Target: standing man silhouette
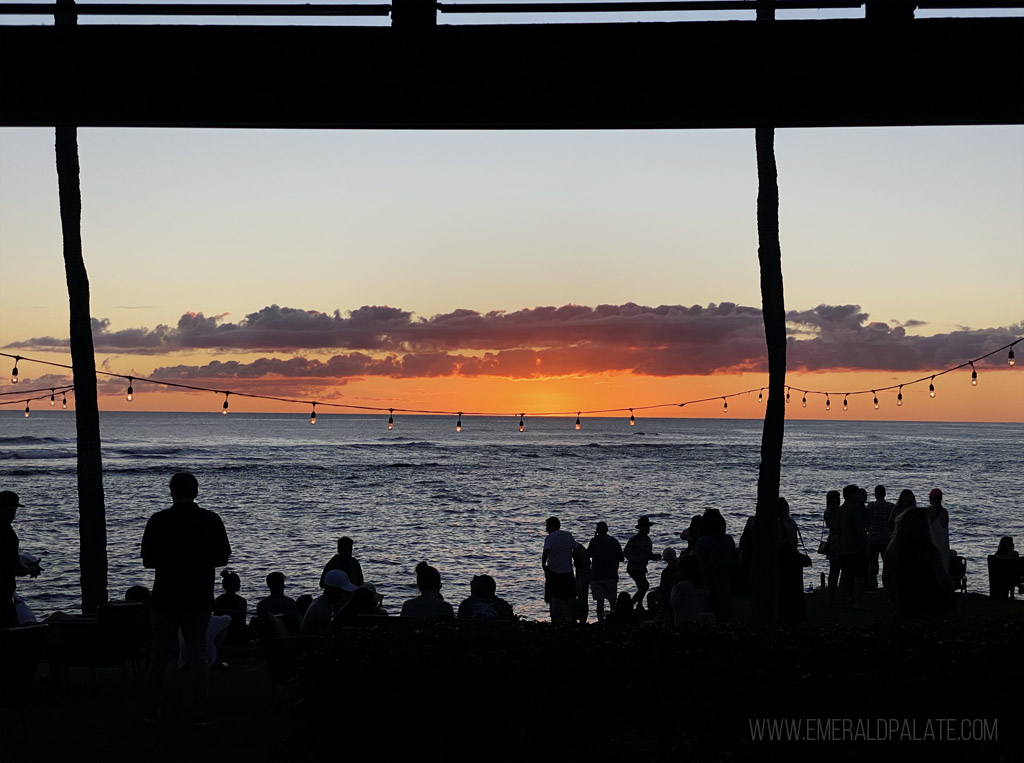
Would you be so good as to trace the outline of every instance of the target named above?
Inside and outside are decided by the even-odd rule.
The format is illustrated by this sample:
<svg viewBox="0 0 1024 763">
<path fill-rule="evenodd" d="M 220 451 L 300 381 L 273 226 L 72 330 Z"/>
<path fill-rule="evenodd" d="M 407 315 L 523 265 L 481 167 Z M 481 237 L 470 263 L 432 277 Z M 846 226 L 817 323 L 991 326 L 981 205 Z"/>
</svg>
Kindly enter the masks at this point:
<svg viewBox="0 0 1024 763">
<path fill-rule="evenodd" d="M 568 531 L 560 530 L 560 520 L 553 516 L 546 519 L 546 530 L 548 534 L 544 543 L 542 555 L 542 566 L 545 576 L 545 600 L 549 603 L 551 622 L 572 622 L 574 618 L 574 604 L 577 594 L 573 568 L 572 553 L 579 544 Z"/>
<path fill-rule="evenodd" d="M 653 545 L 650 535 L 650 528 L 653 524 L 647 515 L 641 515 L 635 527 L 638 532 L 628 540 L 623 553 L 627 563 L 627 573 L 637 584 L 637 590 L 632 599 L 633 606 L 642 605 L 643 599 L 650 587 L 647 577 L 647 566 L 650 561 L 656 561 L 661 559 L 661 555 L 653 553 Z"/>
<path fill-rule="evenodd" d="M 0 492 L 0 627 L 10 627 L 18 625 L 18 620 L 14 598 L 16 587 L 16 576 L 29 575 L 36 578 L 40 573 L 41 569 L 38 562 L 23 563 L 19 550 L 19 539 L 12 526 L 18 508 L 23 508 L 17 493 L 6 490 Z"/>
<path fill-rule="evenodd" d="M 207 651 L 207 632 L 214 601 L 215 568 L 227 564 L 231 550 L 222 520 L 216 513 L 200 508 L 195 502 L 198 492 L 198 482 L 192 474 L 184 472 L 173 475 L 169 483 L 173 507 L 158 512 L 149 519 L 143 536 L 141 551 L 144 567 L 155 569 L 151 614 L 153 639 L 146 689 L 146 721 L 159 721 L 161 695 L 168 653 L 177 642 L 179 627 L 183 635 L 184 668 L 192 674 L 193 706 L 193 725 L 207 726 L 206 701 L 209 678 L 209 657 Z"/>
</svg>

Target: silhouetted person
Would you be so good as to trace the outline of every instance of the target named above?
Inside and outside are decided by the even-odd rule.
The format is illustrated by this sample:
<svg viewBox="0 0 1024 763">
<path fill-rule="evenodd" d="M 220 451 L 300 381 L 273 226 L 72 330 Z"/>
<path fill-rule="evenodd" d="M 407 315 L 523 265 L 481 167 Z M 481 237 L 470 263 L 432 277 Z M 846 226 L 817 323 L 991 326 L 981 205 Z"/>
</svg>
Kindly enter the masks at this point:
<svg viewBox="0 0 1024 763">
<path fill-rule="evenodd" d="M 215 599 L 214 615 L 228 615 L 231 619 L 226 641 L 228 644 L 235 645 L 246 644 L 249 640 L 246 628 L 247 600 L 238 594 L 241 586 L 240 577 L 234 572 L 226 569 L 221 571 L 222 585 L 225 592 Z"/>
<path fill-rule="evenodd" d="M 910 618 L 931 615 L 941 616 L 952 610 L 956 604 L 951 580 L 932 539 L 927 509 L 912 507 L 902 512 L 897 520 L 895 532 L 885 555 L 883 573 L 884 588 L 900 616 Z"/>
<path fill-rule="evenodd" d="M 779 571 L 779 593 L 778 597 L 780 622 L 801 622 L 806 620 L 806 612 L 803 588 L 803 567 L 799 543 L 799 528 L 791 516 L 789 505 L 785 498 L 780 497 L 778 505 L 779 527 L 778 567 Z"/>
<path fill-rule="evenodd" d="M 997 550 L 993 556 L 1000 559 L 1014 559 L 1019 558 L 1019 553 L 1015 550 L 1013 538 L 1009 536 L 1003 536 L 1000 540 L 997 546 Z"/>
<path fill-rule="evenodd" d="M 620 563 L 624 561 L 623 550 L 618 540 L 608 534 L 608 525 L 603 521 L 597 523 L 595 534 L 586 550 L 591 561 L 591 591 L 596 604 L 597 621 L 603 620 L 605 601 L 609 603 L 609 608 L 614 605 L 617 594 L 618 570 Z"/>
<path fill-rule="evenodd" d="M 463 620 L 510 621 L 515 619 L 513 609 L 509 603 L 496 595 L 496 582 L 491 576 L 487 575 L 474 576 L 470 584 L 470 596 L 461 602 L 458 609 L 457 618 Z"/>
<path fill-rule="evenodd" d="M 679 570 L 676 552 L 673 548 L 666 548 L 661 556 L 666 565 L 660 573 L 659 584 L 656 597 L 657 609 L 655 616 L 655 621 L 672 624 L 673 620 L 670 599 L 672 589 L 677 582 Z"/>
<path fill-rule="evenodd" d="M 867 588 L 872 591 L 878 589 L 879 559 L 883 554 L 891 538 L 891 531 L 889 525 L 889 518 L 894 508 L 893 504 L 885 500 L 886 490 L 883 485 L 877 485 L 874 490 L 875 500 L 867 504 L 869 545 Z"/>
<path fill-rule="evenodd" d="M 183 636 L 183 655 L 185 668 L 193 675 L 194 724 L 205 725 L 206 701 L 209 671 L 207 633 L 214 602 L 213 593 L 216 567 L 227 565 L 231 550 L 222 520 L 216 513 L 200 508 L 195 502 L 198 492 L 198 482 L 192 474 L 183 472 L 172 476 L 169 485 L 173 503 L 172 507 L 155 513 L 146 524 L 141 546 L 141 554 L 144 566 L 155 570 L 151 616 L 153 628 L 153 643 L 147 680 L 146 720 L 159 720 L 160 698 L 168 654 L 177 642 L 179 627 Z"/>
<path fill-rule="evenodd" d="M 943 494 L 940 489 L 936 488 L 929 492 L 929 506 L 927 510 L 931 535 L 934 543 L 939 552 L 944 567 L 948 570 L 950 554 L 949 537 L 949 515 L 943 504 Z"/>
<path fill-rule="evenodd" d="M 576 589 L 576 597 L 574 601 L 574 619 L 580 624 L 587 624 L 589 611 L 589 592 L 592 574 L 592 567 L 586 547 L 578 543 L 572 551 Z"/>
<path fill-rule="evenodd" d="M 829 567 L 827 584 L 830 601 L 834 600 L 840 578 L 841 568 L 839 557 L 839 547 L 840 530 L 839 513 L 841 502 L 841 493 L 836 490 L 829 490 L 826 495 L 826 507 L 824 513 L 824 522 L 828 531 L 826 541 L 828 545 L 828 551 L 827 556 Z"/>
<path fill-rule="evenodd" d="M 297 606 L 295 600 L 285 594 L 285 577 L 283 573 L 276 571 L 268 574 L 266 578 L 266 584 L 271 594 L 260 600 L 256 606 L 257 615 L 264 612 L 277 616 L 298 616 Z"/>
<path fill-rule="evenodd" d="M 296 609 L 300 618 L 303 618 L 308 609 L 311 605 L 314 599 L 313 595 L 306 593 L 308 594 L 302 594 L 296 598 Z"/>
<path fill-rule="evenodd" d="M 639 625 L 639 614 L 634 605 L 631 596 L 626 592 L 620 592 L 616 601 L 615 606 L 609 614 L 604 618 L 603 623 L 609 626 Z"/>
<path fill-rule="evenodd" d="M 311 603 L 303 616 L 301 626 L 301 634 L 305 636 L 326 634 L 336 613 L 344 607 L 357 589 L 351 582 L 346 573 L 341 570 L 335 569 L 328 572 L 324 577 L 324 585 L 323 594 Z"/>
<path fill-rule="evenodd" d="M 420 592 L 419 596 L 405 601 L 399 615 L 403 617 L 411 617 L 427 619 L 438 619 L 451 620 L 455 618 L 453 606 L 442 598 L 440 592 L 442 585 L 439 571 L 422 560 L 416 567 L 416 585 Z"/>
<path fill-rule="evenodd" d="M 37 577 L 42 570 L 38 562 L 24 563 L 21 558 L 18 537 L 12 526 L 18 509 L 23 507 L 16 492 L 11 491 L 0 491 L 0 627 L 12 627 L 18 624 L 17 608 L 15 604 L 16 577 L 26 575 Z"/>
<path fill-rule="evenodd" d="M 703 617 L 707 607 L 707 591 L 704 585 L 699 562 L 693 553 L 679 558 L 679 571 L 678 580 L 672 588 L 669 599 L 673 622 L 677 626 L 687 623 L 698 623 L 703 621 Z"/>
<path fill-rule="evenodd" d="M 371 616 L 377 614 L 377 604 L 373 593 L 370 589 L 360 586 L 353 593 L 348 601 L 335 615 L 332 622 L 332 627 L 348 627 L 357 625 L 365 622 L 362 616 Z"/>
<path fill-rule="evenodd" d="M 549 603 L 551 622 L 570 622 L 574 620 L 574 605 L 576 594 L 576 585 L 573 570 L 572 553 L 578 544 L 569 532 L 560 529 L 560 520 L 553 516 L 546 519 L 546 530 L 548 534 L 545 540 L 542 555 L 542 566 L 545 576 L 545 601 Z"/>
<path fill-rule="evenodd" d="M 339 569 L 345 572 L 354 586 L 362 586 L 365 581 L 359 562 L 353 555 L 353 539 L 347 536 L 342 536 L 337 543 L 337 552 L 325 566 L 320 579 L 320 587 L 324 588 L 324 578 L 331 569 Z"/>
<path fill-rule="evenodd" d="M 895 524 L 900 514 L 907 509 L 912 507 L 916 507 L 916 498 L 913 492 L 908 489 L 904 489 L 900 494 L 894 507 L 890 514 L 889 522 L 890 536 L 890 543 L 892 535 L 895 531 Z"/>
<path fill-rule="evenodd" d="M 624 549 L 624 554 L 627 564 L 627 574 L 633 579 L 637 586 L 637 591 L 632 598 L 634 605 L 642 604 L 644 597 L 650 588 L 646 575 L 648 562 L 660 559 L 660 556 L 653 553 L 653 545 L 650 535 L 650 528 L 653 524 L 647 515 L 641 515 L 635 527 L 638 532 L 629 539 Z"/>
<path fill-rule="evenodd" d="M 700 564 L 701 572 L 708 594 L 708 610 L 713 613 L 719 622 L 731 622 L 734 618 L 731 579 L 734 566 L 737 562 L 737 556 L 735 544 L 731 536 L 726 533 L 726 523 L 719 510 L 712 508 L 705 511 L 701 524 L 701 535 L 697 545 L 696 555 Z"/>
<path fill-rule="evenodd" d="M 700 528 L 702 517 L 700 514 L 692 516 L 690 523 L 687 529 L 679 533 L 680 538 L 686 543 L 686 546 L 680 554 L 682 556 L 695 553 L 696 544 L 700 535 Z"/>
<path fill-rule="evenodd" d="M 841 572 L 839 588 L 840 600 L 843 605 L 849 605 L 852 597 L 853 607 L 858 608 L 862 607 L 861 600 L 866 583 L 868 550 L 867 511 L 862 499 L 866 492 L 854 484 L 843 488 L 844 501 L 839 511 L 839 557 Z"/>
</svg>

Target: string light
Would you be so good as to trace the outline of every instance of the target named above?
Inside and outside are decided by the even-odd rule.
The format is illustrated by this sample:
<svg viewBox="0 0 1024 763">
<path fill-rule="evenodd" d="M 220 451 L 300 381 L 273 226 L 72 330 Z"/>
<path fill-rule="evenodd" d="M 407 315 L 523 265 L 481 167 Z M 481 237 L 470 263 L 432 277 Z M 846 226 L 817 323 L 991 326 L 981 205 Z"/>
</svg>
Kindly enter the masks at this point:
<svg viewBox="0 0 1024 763">
<path fill-rule="evenodd" d="M 224 392 L 225 397 L 222 408 L 222 414 L 227 416 L 229 406 L 228 399 L 229 392 Z"/>
<path fill-rule="evenodd" d="M 785 399 L 785 403 L 788 405 L 790 402 L 790 392 L 788 386 L 787 389 Z"/>
<path fill-rule="evenodd" d="M 830 400 L 828 394 L 826 394 L 826 411 L 830 411 L 830 405 L 831 407 Z"/>
<path fill-rule="evenodd" d="M 843 404 L 843 410 L 846 411 L 848 410 L 848 395 L 844 395 Z"/>
<path fill-rule="evenodd" d="M 633 409 L 630 409 L 630 414 L 629 425 L 631 426 L 635 426 L 635 417 L 633 413 Z"/>
<path fill-rule="evenodd" d="M 974 366 L 973 362 L 970 363 L 972 369 L 971 378 L 971 386 L 977 386 L 978 380 L 977 372 Z"/>
<path fill-rule="evenodd" d="M 723 399 L 723 414 L 727 414 L 728 412 L 728 404 L 727 400 L 724 396 Z"/>
<path fill-rule="evenodd" d="M 51 389 L 50 404 L 51 408 L 55 406 L 55 391 Z"/>
<path fill-rule="evenodd" d="M 132 383 L 133 379 L 130 375 L 128 378 L 129 385 L 127 389 L 126 398 L 127 401 L 130 402 L 133 400 L 133 396 L 134 392 Z"/>
<path fill-rule="evenodd" d="M 456 432 L 458 433 L 462 431 L 462 424 L 461 420 L 462 412 L 458 412 L 458 418 L 456 426 Z"/>
<path fill-rule="evenodd" d="M 62 404 L 62 409 L 66 409 L 67 407 L 67 402 L 66 393 L 63 393 Z"/>
<path fill-rule="evenodd" d="M 310 424 L 315 426 L 317 422 L 315 406 L 316 406 L 316 402 L 312 402 L 312 410 L 310 416 Z"/>
<path fill-rule="evenodd" d="M 1009 351 L 1008 358 L 1008 363 L 1011 367 L 1015 365 L 1015 359 L 1013 350 L 1012 347 Z"/>
<path fill-rule="evenodd" d="M 763 389 L 759 391 L 758 396 L 758 402 L 760 405 L 763 401 Z"/>
<path fill-rule="evenodd" d="M 879 403 L 876 390 L 872 390 L 873 395 L 874 397 L 873 399 L 874 409 L 877 410 L 879 409 Z"/>
<path fill-rule="evenodd" d="M 936 395 L 934 384 L 934 376 L 931 377 L 931 382 L 929 385 L 929 396 L 933 399 Z"/>
<path fill-rule="evenodd" d="M 897 406 L 902 406 L 903 402 L 902 389 L 902 385 L 900 385 L 898 394 L 897 399 Z"/>
<path fill-rule="evenodd" d="M 519 432 L 523 432 L 525 428 L 524 419 L 524 414 L 520 414 L 519 428 Z"/>
<path fill-rule="evenodd" d="M 580 412 L 578 411 L 576 420 L 575 424 L 575 428 L 578 432 L 581 429 Z"/>
<path fill-rule="evenodd" d="M 18 376 L 19 372 L 17 365 L 20 360 L 21 360 L 20 356 L 16 356 L 14 366 L 12 370 L 11 384 L 17 384 L 19 380 Z M 1013 365 L 1012 354 L 1012 350 L 1010 357 L 1011 359 L 1010 364 Z"/>
<path fill-rule="evenodd" d="M 804 394 L 802 400 L 802 407 L 806 408 L 807 406 L 807 401 L 806 394 Z"/>
<path fill-rule="evenodd" d="M 393 409 L 389 409 L 389 418 L 387 423 L 387 427 L 388 431 L 392 431 L 394 426 L 393 413 Z"/>
<path fill-rule="evenodd" d="M 24 413 L 24 418 L 29 418 L 30 416 L 30 410 L 29 403 L 30 402 L 26 401 L 26 405 Z"/>
</svg>

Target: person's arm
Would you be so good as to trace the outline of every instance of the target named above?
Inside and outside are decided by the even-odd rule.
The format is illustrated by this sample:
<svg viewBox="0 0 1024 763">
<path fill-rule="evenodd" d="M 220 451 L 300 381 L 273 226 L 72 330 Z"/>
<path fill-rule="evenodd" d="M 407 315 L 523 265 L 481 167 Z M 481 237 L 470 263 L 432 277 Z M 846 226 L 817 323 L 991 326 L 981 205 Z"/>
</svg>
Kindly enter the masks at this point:
<svg viewBox="0 0 1024 763">
<path fill-rule="evenodd" d="M 545 548 L 542 554 L 542 569 L 547 570 L 547 562 L 549 555 L 549 549 Z"/>
</svg>

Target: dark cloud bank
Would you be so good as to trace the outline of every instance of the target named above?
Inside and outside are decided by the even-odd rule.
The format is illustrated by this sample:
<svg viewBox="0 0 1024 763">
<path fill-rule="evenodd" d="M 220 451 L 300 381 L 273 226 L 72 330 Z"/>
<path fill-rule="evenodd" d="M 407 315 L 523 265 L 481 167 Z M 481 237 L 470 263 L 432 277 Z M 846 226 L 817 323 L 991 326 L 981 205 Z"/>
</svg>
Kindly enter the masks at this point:
<svg viewBox="0 0 1024 763">
<path fill-rule="evenodd" d="M 530 378 L 620 372 L 651 376 L 704 375 L 718 373 L 767 371 L 761 309 L 728 303 L 699 306 L 642 306 L 630 303 L 622 305 L 539 307 L 516 311 L 480 313 L 464 309 L 423 319 L 389 306 L 365 306 L 346 314 L 330 314 L 276 306 L 268 306 L 233 323 L 220 316 L 184 313 L 176 325 L 111 331 L 109 319 L 94 319 L 94 339 L 97 352 L 154 355 L 204 350 L 230 354 L 242 352 L 337 354 L 327 357 L 262 358 L 250 363 L 219 359 L 203 366 L 181 365 L 155 369 L 151 376 L 170 381 L 233 379 L 265 380 L 268 376 L 327 383 L 372 376 L 420 378 L 449 376 Z M 857 305 L 819 306 L 810 310 L 788 312 L 790 371 L 848 370 L 897 371 L 938 370 L 984 354 L 1024 334 L 1024 324 L 992 329 L 966 329 L 928 336 L 907 335 L 906 328 L 922 324 L 911 319 L 895 325 L 872 321 Z M 42 336 L 9 346 L 21 350 L 66 350 L 68 340 Z"/>
</svg>

